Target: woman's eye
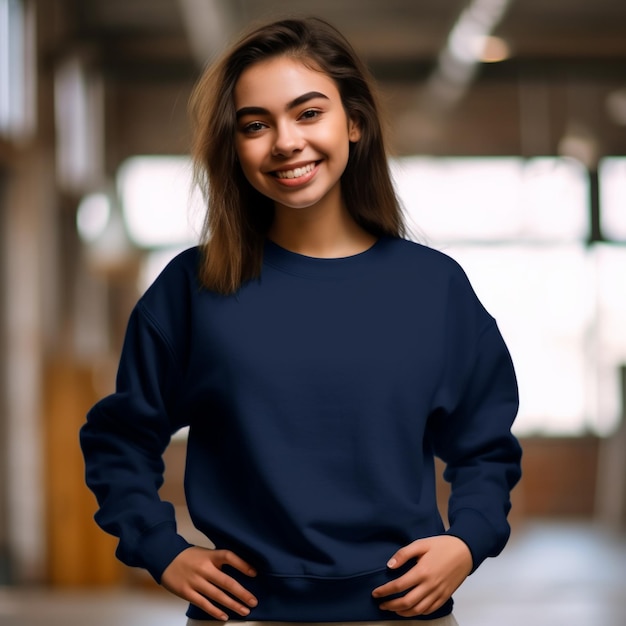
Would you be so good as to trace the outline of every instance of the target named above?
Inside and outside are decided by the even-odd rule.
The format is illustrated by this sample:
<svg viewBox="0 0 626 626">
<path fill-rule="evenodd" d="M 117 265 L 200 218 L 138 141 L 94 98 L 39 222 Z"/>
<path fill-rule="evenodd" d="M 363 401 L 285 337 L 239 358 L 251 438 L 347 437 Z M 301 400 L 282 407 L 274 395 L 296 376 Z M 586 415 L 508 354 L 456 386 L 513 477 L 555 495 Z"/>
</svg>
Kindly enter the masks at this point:
<svg viewBox="0 0 626 626">
<path fill-rule="evenodd" d="M 311 109 L 304 111 L 301 116 L 301 119 L 310 120 L 310 119 L 314 119 L 320 115 L 320 111 L 314 109 Z"/>
<path fill-rule="evenodd" d="M 264 129 L 265 125 L 260 122 L 252 122 L 250 123 L 245 125 L 243 129 L 244 132 L 249 133 L 255 133 L 260 131 Z"/>
</svg>

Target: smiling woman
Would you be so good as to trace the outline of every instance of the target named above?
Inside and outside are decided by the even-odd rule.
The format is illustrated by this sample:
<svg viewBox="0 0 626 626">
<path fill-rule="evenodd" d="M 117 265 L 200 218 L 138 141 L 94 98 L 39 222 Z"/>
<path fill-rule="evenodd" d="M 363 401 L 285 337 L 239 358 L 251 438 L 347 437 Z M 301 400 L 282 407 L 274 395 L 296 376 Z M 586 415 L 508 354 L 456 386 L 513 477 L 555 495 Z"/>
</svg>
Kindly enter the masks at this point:
<svg viewBox="0 0 626 626">
<path fill-rule="evenodd" d="M 510 491 L 520 477 L 520 446 L 510 430 L 518 408 L 517 386 L 510 355 L 495 322 L 479 301 L 461 267 L 448 256 L 402 238 L 405 229 L 391 177 L 370 80 L 345 38 L 324 21 L 310 19 L 281 21 L 262 26 L 234 44 L 200 82 L 192 99 L 196 120 L 195 163 L 209 202 L 201 245 L 179 254 L 151 285 L 133 310 L 121 359 L 116 392 L 94 405 L 81 432 L 88 483 L 99 499 L 98 523 L 120 539 L 117 555 L 127 564 L 144 567 L 169 591 L 189 601 L 189 624 L 212 619 L 281 622 L 349 622 L 357 626 L 406 618 L 430 621 L 435 626 L 454 626 L 452 594 L 485 559 L 500 553 L 509 536 Z M 177 533 L 173 508 L 159 498 L 164 451 L 173 433 L 187 426 L 186 502 L 196 529 L 215 544 L 215 550 L 194 546 Z M 445 524 L 436 504 L 435 457 L 443 459 L 452 490 Z"/>
</svg>

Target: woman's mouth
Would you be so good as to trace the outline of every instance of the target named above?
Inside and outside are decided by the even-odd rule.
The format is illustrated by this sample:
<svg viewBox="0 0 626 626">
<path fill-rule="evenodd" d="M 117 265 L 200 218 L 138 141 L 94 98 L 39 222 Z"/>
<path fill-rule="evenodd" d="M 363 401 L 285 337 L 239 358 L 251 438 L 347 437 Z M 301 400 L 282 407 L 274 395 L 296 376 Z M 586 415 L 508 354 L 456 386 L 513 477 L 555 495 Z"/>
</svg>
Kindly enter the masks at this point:
<svg viewBox="0 0 626 626">
<path fill-rule="evenodd" d="M 317 165 L 317 162 L 312 162 L 305 165 L 286 170 L 276 170 L 273 172 L 274 176 L 280 180 L 289 180 L 294 182 L 298 179 L 305 178 L 314 171 Z"/>
</svg>

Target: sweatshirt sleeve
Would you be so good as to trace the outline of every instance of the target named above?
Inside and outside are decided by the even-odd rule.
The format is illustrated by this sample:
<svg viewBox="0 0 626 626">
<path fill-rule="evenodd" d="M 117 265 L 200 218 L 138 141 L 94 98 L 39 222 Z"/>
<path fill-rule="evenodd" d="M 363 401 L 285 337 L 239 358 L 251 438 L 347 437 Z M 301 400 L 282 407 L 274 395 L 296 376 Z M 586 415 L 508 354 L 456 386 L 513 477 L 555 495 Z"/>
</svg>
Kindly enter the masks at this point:
<svg viewBox="0 0 626 626">
<path fill-rule="evenodd" d="M 448 365 L 437 409 L 431 417 L 430 434 L 434 452 L 445 462 L 444 478 L 451 483 L 451 494 L 448 505 L 449 534 L 460 538 L 467 544 L 472 554 L 474 571 L 487 557 L 498 555 L 507 543 L 510 533 L 507 517 L 511 507 L 510 492 L 521 477 L 521 448 L 511 429 L 519 404 L 516 377 L 509 352 L 495 322 L 481 306 L 467 282 L 461 302 L 456 296 L 451 299 L 447 341 L 447 355 Z"/>
<path fill-rule="evenodd" d="M 87 486 L 95 493 L 99 506 L 95 519 L 102 529 L 120 539 L 116 554 L 124 564 L 146 568 L 159 583 L 163 571 L 176 555 L 191 545 L 177 533 L 173 505 L 160 500 L 158 492 L 163 482 L 164 465 L 162 455 L 173 433 L 185 424 L 173 420 L 176 389 L 181 387 L 182 373 L 177 357 L 159 326 L 140 300 L 132 313 L 128 325 L 117 377 L 115 393 L 99 401 L 89 412 L 80 433 L 80 441 L 85 461 Z"/>
</svg>

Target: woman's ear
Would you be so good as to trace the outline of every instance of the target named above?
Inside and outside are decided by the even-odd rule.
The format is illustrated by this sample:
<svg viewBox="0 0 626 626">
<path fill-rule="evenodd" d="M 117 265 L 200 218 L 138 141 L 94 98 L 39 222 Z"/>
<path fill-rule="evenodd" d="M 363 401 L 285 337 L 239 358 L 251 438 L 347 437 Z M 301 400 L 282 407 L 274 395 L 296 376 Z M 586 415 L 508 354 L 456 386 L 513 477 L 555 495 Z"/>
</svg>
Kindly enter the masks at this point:
<svg viewBox="0 0 626 626">
<path fill-rule="evenodd" d="M 360 122 L 357 118 L 351 117 L 350 119 L 349 117 L 348 136 L 350 142 L 355 143 L 359 141 L 361 137 L 361 126 Z"/>
</svg>

